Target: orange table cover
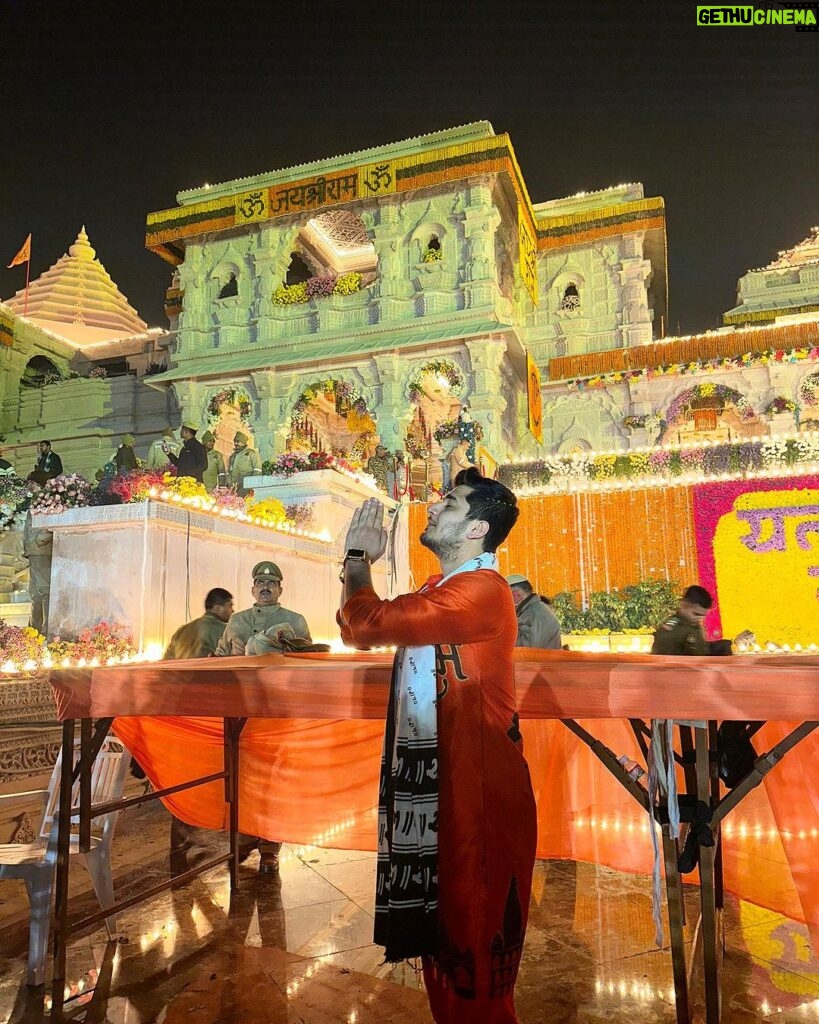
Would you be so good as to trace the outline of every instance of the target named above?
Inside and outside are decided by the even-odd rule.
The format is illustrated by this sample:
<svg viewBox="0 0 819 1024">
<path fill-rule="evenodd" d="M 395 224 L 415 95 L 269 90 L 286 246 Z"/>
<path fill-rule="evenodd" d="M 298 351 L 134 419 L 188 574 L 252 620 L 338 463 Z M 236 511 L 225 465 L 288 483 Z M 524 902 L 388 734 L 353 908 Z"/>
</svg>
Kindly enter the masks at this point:
<svg viewBox="0 0 819 1024">
<path fill-rule="evenodd" d="M 240 826 L 243 831 L 291 843 L 374 850 L 379 759 L 392 657 L 360 653 L 352 655 L 308 655 L 213 659 L 53 671 L 50 677 L 60 718 L 117 717 L 115 727 L 158 789 L 222 769 L 222 716 L 248 717 L 240 747 Z M 538 803 L 538 856 L 596 862 L 627 871 L 649 872 L 652 854 L 646 815 L 587 748 L 556 719 L 575 717 L 617 755 L 639 756 L 627 718 L 763 719 L 769 722 L 754 739 L 757 751 L 767 750 L 798 721 L 819 720 L 819 657 L 662 658 L 633 654 L 607 655 L 526 650 L 516 652 L 516 678 L 525 747 Z M 819 950 L 819 873 L 815 872 L 819 816 L 819 736 L 814 733 L 797 746 L 730 815 L 723 835 L 726 888 L 745 899 L 807 923 Z M 189 823 L 212 828 L 225 828 L 227 814 L 221 782 L 165 798 L 167 808 Z"/>
</svg>

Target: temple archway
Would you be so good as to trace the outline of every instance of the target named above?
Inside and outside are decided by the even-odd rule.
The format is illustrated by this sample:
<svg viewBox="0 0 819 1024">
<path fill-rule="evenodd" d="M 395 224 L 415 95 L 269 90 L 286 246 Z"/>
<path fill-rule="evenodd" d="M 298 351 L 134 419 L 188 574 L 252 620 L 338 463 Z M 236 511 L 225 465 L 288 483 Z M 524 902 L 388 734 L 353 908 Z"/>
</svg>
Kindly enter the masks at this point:
<svg viewBox="0 0 819 1024">
<path fill-rule="evenodd" d="M 701 443 L 705 440 L 730 442 L 734 438 L 761 436 L 767 433 L 767 428 L 758 418 L 747 398 L 738 391 L 725 385 L 707 382 L 696 385 L 681 392 L 668 406 L 664 415 L 665 426 L 660 440 L 665 443 L 672 442 L 683 444 L 687 441 Z"/>
<path fill-rule="evenodd" d="M 20 388 L 40 388 L 49 383 L 61 380 L 62 376 L 57 365 L 44 355 L 36 355 L 29 360 L 24 369 L 20 383 Z"/>
<path fill-rule="evenodd" d="M 407 396 L 413 407 L 412 416 L 405 435 L 405 449 L 409 458 L 413 491 L 417 497 L 427 498 L 432 490 L 440 491 L 444 484 L 443 462 L 462 433 L 462 415 L 464 411 L 460 397 L 464 386 L 463 373 L 453 360 L 446 359 L 424 361 L 415 370 L 408 381 Z"/>
<path fill-rule="evenodd" d="M 323 451 L 363 467 L 374 453 L 379 440 L 376 424 L 360 391 L 349 382 L 331 378 L 309 385 L 301 394 L 293 408 L 286 445 L 287 451 Z"/>
<path fill-rule="evenodd" d="M 254 447 L 252 423 L 253 405 L 251 398 L 243 387 L 235 386 L 228 388 L 222 388 L 211 395 L 206 407 L 206 429 L 211 431 L 216 439 L 215 448 L 223 455 L 226 465 L 233 450 L 233 440 L 236 433 L 240 431 L 248 437 L 250 447 Z"/>
</svg>

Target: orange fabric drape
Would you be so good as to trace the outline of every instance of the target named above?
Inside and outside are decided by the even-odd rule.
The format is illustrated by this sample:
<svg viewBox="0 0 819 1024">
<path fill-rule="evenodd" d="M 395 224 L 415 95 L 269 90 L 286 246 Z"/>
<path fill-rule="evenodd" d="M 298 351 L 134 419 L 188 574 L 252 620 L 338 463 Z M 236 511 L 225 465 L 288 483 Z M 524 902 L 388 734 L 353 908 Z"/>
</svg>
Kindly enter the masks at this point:
<svg viewBox="0 0 819 1024">
<path fill-rule="evenodd" d="M 240 826 L 244 831 L 291 843 L 364 850 L 375 850 L 378 780 L 383 724 L 373 721 L 251 720 L 246 725 L 240 744 Z M 807 923 L 819 949 L 819 875 L 815 872 L 816 825 L 819 820 L 819 736 L 811 735 L 793 750 L 729 818 L 723 846 L 726 888 L 749 901 Z M 653 859 L 645 814 L 584 745 L 557 720 L 527 720 L 520 723 L 537 803 L 539 857 L 572 859 L 603 864 L 622 871 L 648 873 Z M 222 769 L 223 760 L 221 719 L 125 718 L 116 720 L 116 730 L 158 788 Z M 220 782 L 165 798 L 168 809 L 190 823 L 217 829 L 226 827 L 223 787 Z M 581 723 L 619 756 L 640 757 L 627 721 L 594 720 Z M 769 723 L 755 740 L 758 750 L 769 749 L 786 730 L 784 723 Z"/>
<path fill-rule="evenodd" d="M 592 592 L 607 591 L 646 579 L 669 579 L 683 582 L 696 577 L 697 569 L 691 486 L 635 490 L 528 496 L 519 498 L 521 514 L 515 528 L 498 551 L 501 573 L 524 573 L 538 592 L 550 596 L 567 589 L 586 599 Z M 418 587 L 437 569 L 437 559 L 417 541 L 426 521 L 426 504 L 411 504 L 409 521 L 410 567 Z"/>
</svg>

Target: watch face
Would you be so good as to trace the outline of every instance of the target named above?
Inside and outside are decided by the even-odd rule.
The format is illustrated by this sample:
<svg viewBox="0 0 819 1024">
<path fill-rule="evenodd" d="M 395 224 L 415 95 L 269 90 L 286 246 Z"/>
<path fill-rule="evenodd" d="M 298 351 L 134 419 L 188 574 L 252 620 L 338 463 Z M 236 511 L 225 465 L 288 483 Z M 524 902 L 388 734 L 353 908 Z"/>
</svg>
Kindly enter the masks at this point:
<svg viewBox="0 0 819 1024">
<path fill-rule="evenodd" d="M 348 549 L 345 554 L 345 558 L 366 558 L 366 552 L 362 549 Z"/>
</svg>

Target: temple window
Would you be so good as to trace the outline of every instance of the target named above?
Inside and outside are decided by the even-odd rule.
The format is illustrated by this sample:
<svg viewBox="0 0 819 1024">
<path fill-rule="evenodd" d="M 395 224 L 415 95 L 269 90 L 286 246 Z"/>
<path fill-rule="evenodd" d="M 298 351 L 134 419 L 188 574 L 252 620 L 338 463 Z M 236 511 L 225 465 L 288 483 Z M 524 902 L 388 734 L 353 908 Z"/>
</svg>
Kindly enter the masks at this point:
<svg viewBox="0 0 819 1024">
<path fill-rule="evenodd" d="M 57 366 L 47 357 L 38 355 L 31 358 L 24 369 L 20 384 L 21 388 L 40 388 L 47 384 L 62 380 L 62 375 Z"/>
<path fill-rule="evenodd" d="M 360 216 L 353 211 L 344 209 L 327 211 L 310 219 L 300 232 L 299 245 L 307 259 L 313 261 L 318 269 L 313 269 L 312 274 L 332 274 L 338 276 L 353 273 L 362 274 L 364 286 L 374 279 L 377 271 L 377 256 L 366 225 Z"/>
<path fill-rule="evenodd" d="M 422 252 L 421 257 L 422 262 L 427 263 L 439 262 L 442 258 L 442 249 L 439 237 L 435 234 L 431 236 Z"/>
<path fill-rule="evenodd" d="M 231 273 L 227 281 L 219 291 L 218 298 L 221 299 L 238 296 L 238 283 L 235 274 Z"/>
<path fill-rule="evenodd" d="M 303 257 L 297 252 L 292 252 L 289 266 L 287 270 L 284 283 L 287 285 L 292 285 L 305 283 L 309 278 L 313 276 L 313 272 Z"/>
<path fill-rule="evenodd" d="M 564 290 L 562 298 L 560 303 L 558 309 L 564 311 L 577 311 L 580 307 L 580 297 L 576 283 L 569 283 Z"/>
</svg>

